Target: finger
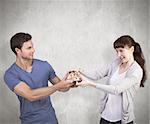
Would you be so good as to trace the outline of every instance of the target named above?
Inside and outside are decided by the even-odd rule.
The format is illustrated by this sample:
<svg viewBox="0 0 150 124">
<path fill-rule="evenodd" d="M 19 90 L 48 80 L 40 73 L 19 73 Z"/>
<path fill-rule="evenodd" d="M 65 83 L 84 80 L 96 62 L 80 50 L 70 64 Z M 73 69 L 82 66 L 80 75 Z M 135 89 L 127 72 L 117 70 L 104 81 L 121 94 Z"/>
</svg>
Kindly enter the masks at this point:
<svg viewBox="0 0 150 124">
<path fill-rule="evenodd" d="M 70 87 L 72 88 L 77 88 L 78 86 L 77 85 L 73 85 L 73 86 Z"/>
<path fill-rule="evenodd" d="M 78 68 L 74 68 L 74 69 L 69 70 L 72 72 L 78 72 L 82 69 Z"/>
<path fill-rule="evenodd" d="M 79 74 L 79 77 L 83 80 L 87 80 L 87 78 L 81 74 Z"/>
<path fill-rule="evenodd" d="M 73 81 L 74 80 L 68 79 L 64 81 L 67 83 L 73 83 Z"/>
<path fill-rule="evenodd" d="M 76 83 L 76 86 L 82 86 L 84 84 L 82 83 Z"/>
<path fill-rule="evenodd" d="M 69 87 L 73 88 L 74 86 L 75 88 L 75 84 L 73 83 L 68 85 L 70 86 Z"/>
<path fill-rule="evenodd" d="M 66 80 L 67 80 L 68 76 L 69 76 L 69 72 L 67 72 L 63 79 Z"/>
</svg>

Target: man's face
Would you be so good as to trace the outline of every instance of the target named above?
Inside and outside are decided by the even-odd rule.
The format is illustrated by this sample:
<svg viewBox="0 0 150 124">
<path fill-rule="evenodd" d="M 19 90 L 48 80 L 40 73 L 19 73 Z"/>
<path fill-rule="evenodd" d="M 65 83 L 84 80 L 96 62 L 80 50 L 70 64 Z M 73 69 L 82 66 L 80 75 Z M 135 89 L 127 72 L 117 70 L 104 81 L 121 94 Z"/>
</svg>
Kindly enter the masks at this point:
<svg viewBox="0 0 150 124">
<path fill-rule="evenodd" d="M 34 50 L 32 40 L 30 40 L 28 41 L 23 43 L 23 44 L 22 48 L 17 50 L 18 55 L 23 59 L 28 60 L 32 60 L 33 59 L 33 55 L 35 51 L 35 48 Z"/>
</svg>

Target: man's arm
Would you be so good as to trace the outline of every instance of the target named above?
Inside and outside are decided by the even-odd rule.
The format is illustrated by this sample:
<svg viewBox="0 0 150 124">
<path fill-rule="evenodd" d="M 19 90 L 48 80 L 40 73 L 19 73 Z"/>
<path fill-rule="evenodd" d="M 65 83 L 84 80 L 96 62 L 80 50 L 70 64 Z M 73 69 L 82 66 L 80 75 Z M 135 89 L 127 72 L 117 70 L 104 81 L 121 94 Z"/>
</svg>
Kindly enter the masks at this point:
<svg viewBox="0 0 150 124">
<path fill-rule="evenodd" d="M 30 101 L 35 101 L 43 98 L 48 96 L 61 89 L 65 89 L 65 88 L 67 89 L 72 86 L 72 83 L 70 81 L 66 81 L 63 80 L 59 81 L 61 83 L 55 83 L 57 84 L 48 87 L 44 87 L 35 89 L 31 89 L 25 82 L 21 82 L 17 85 L 15 86 L 14 91 L 15 93 L 25 98 Z M 54 80 L 56 80 L 55 78 Z"/>
</svg>

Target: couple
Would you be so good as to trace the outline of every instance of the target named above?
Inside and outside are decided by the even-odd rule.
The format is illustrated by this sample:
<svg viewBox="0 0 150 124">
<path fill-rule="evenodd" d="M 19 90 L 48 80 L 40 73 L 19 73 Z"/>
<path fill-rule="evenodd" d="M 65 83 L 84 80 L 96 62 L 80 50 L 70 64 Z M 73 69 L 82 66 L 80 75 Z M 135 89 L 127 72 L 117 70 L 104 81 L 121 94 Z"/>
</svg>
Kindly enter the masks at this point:
<svg viewBox="0 0 150 124">
<path fill-rule="evenodd" d="M 61 91 L 63 92 L 68 91 L 71 87 L 75 87 L 72 78 L 68 78 L 71 74 L 67 74 L 62 80 L 56 75 L 54 70 L 50 64 L 46 61 L 42 61 L 37 59 L 33 59 L 33 55 L 35 51 L 33 45 L 32 41 L 32 37 L 30 34 L 21 32 L 16 34 L 11 38 L 10 43 L 11 50 L 15 53 L 16 57 L 16 61 L 5 71 L 4 79 L 7 85 L 17 96 L 20 102 L 20 113 L 21 124 L 58 124 L 54 109 L 51 103 L 50 95 L 57 91 Z M 140 46 L 131 36 L 125 35 L 118 38 L 114 43 L 114 48 L 117 53 L 117 59 L 113 61 L 111 65 L 107 68 L 102 70 L 98 70 L 94 72 L 74 71 L 76 73 L 75 76 L 77 79 L 80 78 L 79 83 L 76 84 L 79 86 L 91 86 L 104 91 L 105 94 L 101 102 L 101 117 L 100 124 L 133 124 L 134 116 L 133 107 L 134 109 L 133 100 L 136 92 L 140 87 L 144 87 L 144 83 L 146 79 L 145 66 L 145 62 L 143 54 Z M 98 81 L 107 76 L 105 84 L 95 83 L 94 82 Z M 48 80 L 54 85 L 48 86 Z"/>
</svg>

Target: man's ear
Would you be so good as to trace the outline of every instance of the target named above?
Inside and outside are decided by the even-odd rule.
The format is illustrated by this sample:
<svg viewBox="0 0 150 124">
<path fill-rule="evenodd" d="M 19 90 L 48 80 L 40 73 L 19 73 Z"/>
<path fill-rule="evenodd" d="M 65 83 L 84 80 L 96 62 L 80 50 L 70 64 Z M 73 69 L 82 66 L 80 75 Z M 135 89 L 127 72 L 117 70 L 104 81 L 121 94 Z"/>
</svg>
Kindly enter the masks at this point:
<svg viewBox="0 0 150 124">
<path fill-rule="evenodd" d="M 18 54 L 20 51 L 20 49 L 19 48 L 15 48 L 16 53 Z"/>
</svg>

